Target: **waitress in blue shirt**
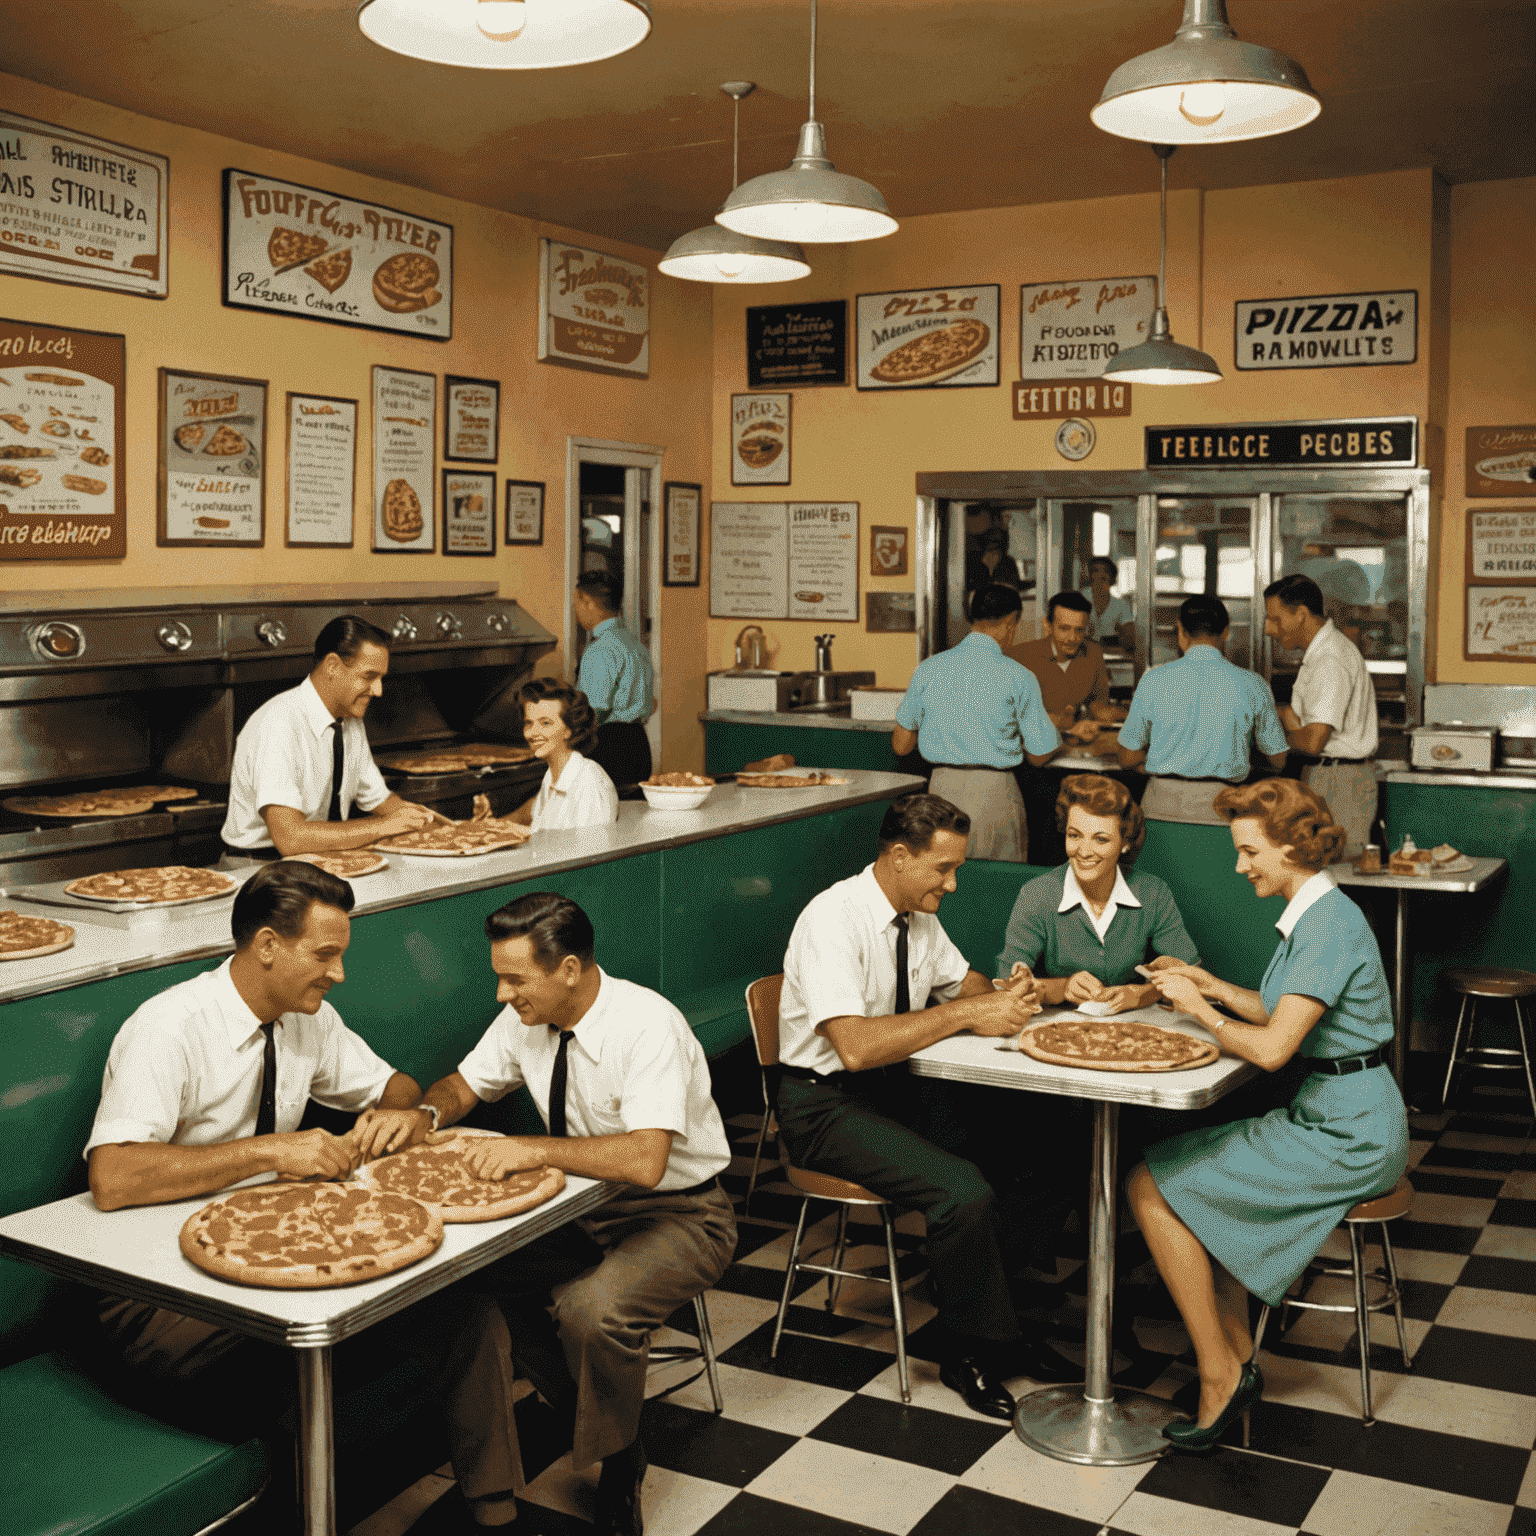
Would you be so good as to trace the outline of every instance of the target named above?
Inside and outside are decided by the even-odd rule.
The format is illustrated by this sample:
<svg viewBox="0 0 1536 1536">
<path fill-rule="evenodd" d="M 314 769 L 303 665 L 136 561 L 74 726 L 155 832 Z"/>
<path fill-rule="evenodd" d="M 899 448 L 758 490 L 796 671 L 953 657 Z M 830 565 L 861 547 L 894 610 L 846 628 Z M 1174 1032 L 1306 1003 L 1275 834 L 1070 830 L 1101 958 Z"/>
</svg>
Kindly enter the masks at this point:
<svg viewBox="0 0 1536 1536">
<path fill-rule="evenodd" d="M 1180 1311 L 1196 1351 L 1201 1387 L 1197 1420 L 1167 1425 L 1164 1436 L 1187 1449 L 1206 1449 L 1262 1395 L 1263 1381 L 1252 1355 L 1246 1291 L 1275 1306 L 1353 1204 L 1392 1189 L 1407 1165 L 1408 1129 L 1404 1102 L 1383 1057 L 1394 1032 L 1389 992 L 1378 947 L 1360 908 L 1336 888 L 1325 867 L 1340 853 L 1346 836 L 1319 795 L 1295 780 L 1273 779 L 1218 793 L 1215 808 L 1229 820 L 1238 866 L 1260 898 L 1281 893 L 1288 903 L 1278 923 L 1280 942 L 1257 993 L 1225 982 L 1196 967 L 1169 967 L 1155 982 L 1164 997 L 1214 1031 L 1222 1048 L 1274 1072 L 1298 1053 L 1312 1065 L 1290 1105 L 1257 1118 L 1189 1131 L 1152 1145 L 1127 1182 L 1128 1196 L 1161 1274 Z"/>
<path fill-rule="evenodd" d="M 597 713 L 598 733 L 590 755 L 622 792 L 650 777 L 653 759 L 644 724 L 655 709 L 655 675 L 648 650 L 620 621 L 621 593 L 613 578 L 605 570 L 584 573 L 576 582 L 572 605 L 573 617 L 592 636 L 581 658 L 577 685 Z"/>
</svg>

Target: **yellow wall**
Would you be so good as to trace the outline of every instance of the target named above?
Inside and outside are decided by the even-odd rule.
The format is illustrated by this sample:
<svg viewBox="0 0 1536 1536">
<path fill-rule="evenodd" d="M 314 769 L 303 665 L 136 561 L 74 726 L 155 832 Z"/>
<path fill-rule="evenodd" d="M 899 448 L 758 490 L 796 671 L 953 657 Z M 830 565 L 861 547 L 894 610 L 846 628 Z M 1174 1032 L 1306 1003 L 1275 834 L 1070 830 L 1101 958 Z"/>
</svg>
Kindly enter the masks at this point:
<svg viewBox="0 0 1536 1536">
<path fill-rule="evenodd" d="M 170 157 L 170 297 L 164 302 L 0 274 L 0 316 L 119 333 L 127 337 L 128 555 L 117 561 L 5 562 L 0 577 L 10 590 L 274 582 L 460 582 L 493 579 L 558 637 L 563 635 L 566 437 L 576 435 L 663 446 L 665 479 L 707 481 L 711 314 L 708 296 L 693 286 L 658 278 L 652 290 L 651 378 L 641 381 L 536 363 L 538 237 L 573 232 L 106 107 L 18 78 L 0 75 L 0 99 L 12 110 Z M 446 344 L 221 306 L 221 172 L 230 165 L 405 209 L 455 226 L 454 340 Z M 502 381 L 499 476 L 547 482 L 543 547 L 499 550 L 493 560 L 369 552 L 370 368 L 377 363 L 428 371 L 447 372 Z M 266 546 L 260 549 L 159 549 L 155 545 L 157 368 L 162 365 L 269 380 Z M 356 397 L 361 403 L 354 549 L 308 550 L 283 547 L 283 411 L 287 390 Z M 701 589 L 665 589 L 662 600 L 663 744 L 668 765 L 687 766 L 702 759 L 703 681 L 696 654 L 708 595 Z M 634 260 L 655 263 L 655 252 L 596 242 Z M 564 671 L 565 659 L 558 651 L 540 663 L 542 672 Z"/>
</svg>

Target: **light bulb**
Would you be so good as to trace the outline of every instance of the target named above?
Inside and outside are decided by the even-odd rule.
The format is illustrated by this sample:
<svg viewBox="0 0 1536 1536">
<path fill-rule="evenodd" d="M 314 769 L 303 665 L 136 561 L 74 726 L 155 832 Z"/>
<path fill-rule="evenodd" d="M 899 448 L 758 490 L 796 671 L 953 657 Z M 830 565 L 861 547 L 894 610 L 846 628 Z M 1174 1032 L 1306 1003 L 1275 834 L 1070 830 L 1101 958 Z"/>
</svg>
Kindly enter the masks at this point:
<svg viewBox="0 0 1536 1536">
<path fill-rule="evenodd" d="M 716 266 L 722 277 L 731 278 L 739 277 L 745 269 L 747 259 L 745 254 L 736 252 L 722 252 L 716 258 Z"/>
<path fill-rule="evenodd" d="M 1226 108 L 1225 92 L 1220 82 L 1207 82 L 1187 86 L 1179 96 L 1179 114 L 1194 127 L 1210 127 L 1220 120 Z"/>
<path fill-rule="evenodd" d="M 477 30 L 488 39 L 495 42 L 509 42 L 515 40 L 522 32 L 526 23 L 526 7 L 523 0 L 477 0 L 475 15 Z"/>
</svg>

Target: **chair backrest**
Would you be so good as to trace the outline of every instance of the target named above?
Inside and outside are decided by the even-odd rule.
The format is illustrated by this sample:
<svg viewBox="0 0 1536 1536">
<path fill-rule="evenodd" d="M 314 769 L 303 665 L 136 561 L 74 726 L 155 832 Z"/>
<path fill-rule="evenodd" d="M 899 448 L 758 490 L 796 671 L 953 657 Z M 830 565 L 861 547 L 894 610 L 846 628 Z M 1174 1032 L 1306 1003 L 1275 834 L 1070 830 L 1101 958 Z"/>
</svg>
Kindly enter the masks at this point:
<svg viewBox="0 0 1536 1536">
<path fill-rule="evenodd" d="M 779 1062 L 779 1013 L 784 977 L 783 972 L 760 978 L 746 988 L 746 1002 L 758 1060 L 761 1067 L 765 1068 L 777 1066 Z"/>
</svg>

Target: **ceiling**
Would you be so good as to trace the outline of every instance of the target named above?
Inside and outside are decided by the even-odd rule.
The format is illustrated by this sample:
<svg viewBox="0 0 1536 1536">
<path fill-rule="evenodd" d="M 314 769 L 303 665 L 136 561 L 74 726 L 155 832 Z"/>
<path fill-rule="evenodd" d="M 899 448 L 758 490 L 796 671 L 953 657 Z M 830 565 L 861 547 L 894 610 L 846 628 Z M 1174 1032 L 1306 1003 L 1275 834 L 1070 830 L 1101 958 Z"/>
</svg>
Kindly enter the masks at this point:
<svg viewBox="0 0 1536 1536">
<path fill-rule="evenodd" d="M 407 60 L 370 44 L 355 27 L 355 0 L 95 0 L 69 6 L 0 0 L 1 69 L 105 103 L 401 183 L 656 249 L 711 218 L 730 185 L 730 103 L 717 89 L 725 79 L 754 79 L 759 90 L 742 105 L 742 178 L 787 165 L 805 112 L 809 0 L 653 0 L 654 31 L 637 50 L 597 65 L 538 72 L 460 70 Z M 1172 39 L 1181 0 L 822 0 L 817 108 L 836 166 L 877 184 L 897 217 L 1151 191 L 1157 175 L 1148 149 L 1098 132 L 1086 116 L 1115 65 Z M 1302 63 L 1325 105 L 1312 125 L 1277 138 L 1183 151 L 1170 164 L 1170 184 L 1218 189 L 1433 166 L 1450 183 L 1536 175 L 1536 0 L 1229 0 L 1229 15 L 1240 38 L 1279 47 Z"/>
</svg>

